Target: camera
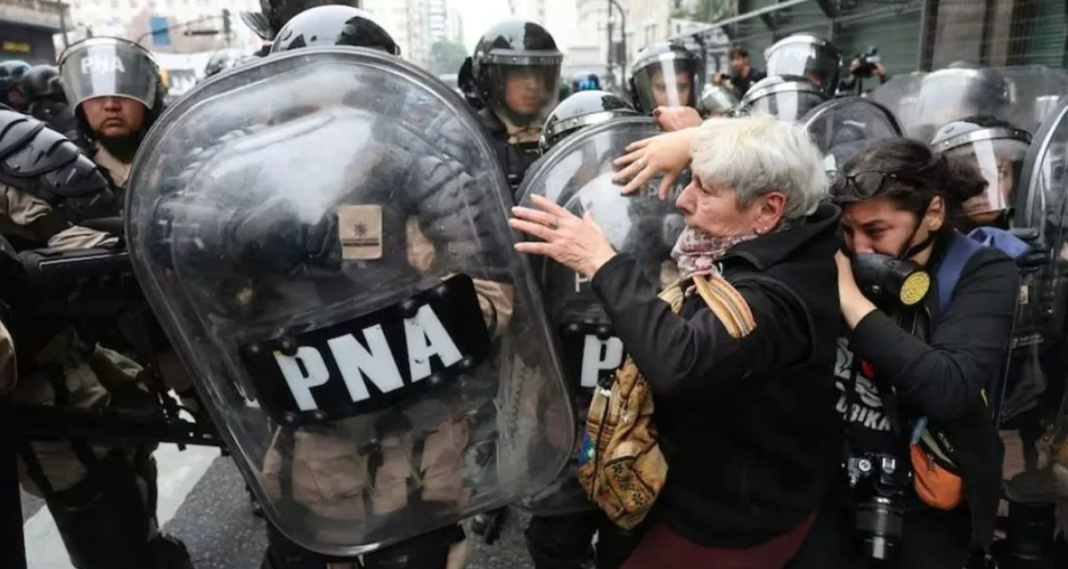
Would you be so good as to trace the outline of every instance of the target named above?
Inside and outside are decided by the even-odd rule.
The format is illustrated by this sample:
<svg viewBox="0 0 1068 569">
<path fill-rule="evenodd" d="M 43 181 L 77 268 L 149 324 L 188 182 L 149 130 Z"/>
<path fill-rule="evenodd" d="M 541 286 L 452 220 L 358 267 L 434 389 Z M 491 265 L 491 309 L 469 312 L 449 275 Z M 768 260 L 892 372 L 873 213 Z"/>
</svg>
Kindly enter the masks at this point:
<svg viewBox="0 0 1068 569">
<path fill-rule="evenodd" d="M 867 51 L 862 52 L 856 55 L 854 59 L 859 64 L 851 71 L 855 77 L 866 79 L 873 77 L 875 71 L 875 67 L 881 60 L 876 47 L 869 47 Z"/>
<path fill-rule="evenodd" d="M 904 498 L 911 479 L 911 468 L 909 463 L 892 455 L 883 453 L 867 453 L 848 458 L 846 468 L 853 495 L 855 519 L 855 530 L 862 541 L 864 554 L 871 559 L 885 561 L 896 547 L 902 534 L 904 518 Z"/>
</svg>

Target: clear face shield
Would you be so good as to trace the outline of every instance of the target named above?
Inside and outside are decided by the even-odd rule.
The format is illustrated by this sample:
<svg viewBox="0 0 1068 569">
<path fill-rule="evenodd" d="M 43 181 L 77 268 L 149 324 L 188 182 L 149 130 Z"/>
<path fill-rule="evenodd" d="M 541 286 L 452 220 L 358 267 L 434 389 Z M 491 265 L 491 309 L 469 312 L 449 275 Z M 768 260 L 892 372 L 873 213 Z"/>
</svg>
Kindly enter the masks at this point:
<svg viewBox="0 0 1068 569">
<path fill-rule="evenodd" d="M 826 101 L 826 97 L 820 92 L 813 90 L 776 89 L 765 96 L 761 96 L 754 99 L 744 109 L 745 113 L 752 115 L 757 114 L 772 116 L 780 120 L 794 122 L 799 121 L 807 112 Z"/>
<path fill-rule="evenodd" d="M 105 96 L 122 97 L 139 101 L 149 109 L 154 108 L 159 82 L 158 67 L 147 51 L 129 42 L 108 38 L 97 38 L 84 41 L 68 49 L 61 58 L 59 66 L 66 95 L 72 107 L 76 107 L 88 99 Z"/>
<path fill-rule="evenodd" d="M 540 127 L 557 102 L 559 97 L 561 58 L 552 56 L 544 57 L 498 57 L 496 62 L 491 62 L 488 68 L 488 83 L 491 87 L 489 104 L 498 116 L 518 127 Z"/>
<path fill-rule="evenodd" d="M 767 60 L 767 73 L 768 77 L 777 76 L 796 76 L 803 77 L 826 92 L 831 93 L 837 88 L 837 82 L 839 66 L 839 60 L 836 54 L 827 49 L 817 45 L 798 43 L 783 46 L 769 54 Z"/>
<path fill-rule="evenodd" d="M 669 58 L 653 64 L 637 71 L 634 76 L 636 93 L 642 108 L 650 110 L 660 107 L 679 107 L 683 106 L 696 107 L 696 96 L 700 89 L 697 70 L 697 61 Z"/>
<path fill-rule="evenodd" d="M 1018 188 L 1023 165 L 1029 146 L 1026 141 L 1013 139 L 994 139 L 977 141 L 945 151 L 947 157 L 961 159 L 971 164 L 982 174 L 988 185 L 983 193 L 968 200 L 964 205 L 965 212 L 972 221 L 981 225 L 993 223 L 1000 217 L 1013 209 L 1015 194 Z"/>
</svg>

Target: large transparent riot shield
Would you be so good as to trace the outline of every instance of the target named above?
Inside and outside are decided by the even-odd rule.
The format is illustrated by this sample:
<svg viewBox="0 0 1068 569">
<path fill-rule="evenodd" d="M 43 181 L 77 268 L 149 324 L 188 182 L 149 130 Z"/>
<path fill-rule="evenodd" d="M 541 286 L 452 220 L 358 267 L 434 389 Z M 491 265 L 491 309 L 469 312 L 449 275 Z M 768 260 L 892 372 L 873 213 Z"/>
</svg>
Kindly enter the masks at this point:
<svg viewBox="0 0 1068 569">
<path fill-rule="evenodd" d="M 616 119 L 581 131 L 552 149 L 527 176 L 521 189 L 521 204 L 531 206 L 532 195 L 544 196 L 579 216 L 591 213 L 617 251 L 635 256 L 650 282 L 659 282 L 662 288 L 676 280 L 678 273 L 670 253 L 685 223 L 674 205 L 678 190 L 665 202 L 656 197 L 659 180 L 649 182 L 644 190 L 628 197 L 621 194 L 622 187 L 612 182 L 614 159 L 625 154 L 628 144 L 660 134 L 654 120 L 644 117 Z M 621 340 L 614 336 L 611 323 L 589 281 L 574 271 L 549 259 L 539 258 L 533 262 L 535 277 L 542 290 L 550 323 L 558 338 L 570 391 L 582 426 L 595 386 L 611 379 L 612 375 L 624 362 L 624 348 Z M 579 484 L 577 476 L 577 456 L 573 456 L 572 467 L 562 473 L 555 483 L 525 502 L 536 514 L 551 515 L 596 508 Z"/>
<path fill-rule="evenodd" d="M 906 135 L 925 142 L 929 141 L 940 127 L 952 121 L 974 116 L 987 115 L 1007 121 L 1017 128 L 1034 133 L 1062 95 L 1068 91 L 1068 72 L 1037 65 L 1028 66 L 988 68 L 966 67 L 948 68 L 929 73 L 915 73 L 894 77 L 872 93 L 871 98 L 886 107 L 898 118 Z"/>
<path fill-rule="evenodd" d="M 1068 438 L 1068 407 L 1065 400 L 1065 387 L 1068 380 L 1068 348 L 1066 344 L 1068 321 L 1068 168 L 1068 100 L 1059 103 L 1036 134 L 1025 160 L 1015 203 L 1014 230 L 1018 233 L 1030 233 L 1040 258 L 1022 271 L 1022 288 L 1014 342 L 1013 365 L 1009 374 L 1006 405 L 1011 405 L 1045 429 L 1052 427 L 1052 437 L 1043 437 L 1040 444 L 1025 439 L 1025 472 L 1010 480 L 1006 488 L 1008 497 L 1015 503 L 1043 503 L 1068 499 Z"/>
<path fill-rule="evenodd" d="M 346 556 L 372 550 L 514 501 L 550 483 L 565 464 L 571 446 L 572 412 L 540 299 L 526 262 L 514 252 L 507 222 L 508 186 L 472 112 L 432 76 L 394 57 L 356 48 L 312 48 L 276 55 L 204 82 L 168 111 L 146 139 L 133 169 L 128 201 L 127 234 L 138 274 L 148 297 L 196 381 L 207 406 L 270 520 L 293 541 L 316 552 Z M 449 153 L 440 147 L 431 125 L 451 130 Z"/>
<path fill-rule="evenodd" d="M 860 97 L 848 97 L 828 101 L 814 108 L 800 120 L 823 154 L 825 170 L 831 175 L 835 174 L 843 164 L 877 140 L 902 136 L 901 128 L 892 113 L 882 105 Z"/>
</svg>

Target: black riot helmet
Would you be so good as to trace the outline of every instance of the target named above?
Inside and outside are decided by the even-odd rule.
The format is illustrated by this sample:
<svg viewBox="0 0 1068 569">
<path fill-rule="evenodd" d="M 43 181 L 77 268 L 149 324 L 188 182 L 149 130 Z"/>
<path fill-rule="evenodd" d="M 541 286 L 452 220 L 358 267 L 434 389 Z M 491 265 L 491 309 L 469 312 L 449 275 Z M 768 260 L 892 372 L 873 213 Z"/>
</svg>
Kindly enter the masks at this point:
<svg viewBox="0 0 1068 569">
<path fill-rule="evenodd" d="M 624 116 L 639 116 L 639 114 L 624 98 L 610 92 L 589 90 L 576 93 L 557 105 L 549 115 L 542 129 L 540 144 L 542 152 L 546 151 L 577 130 Z"/>
<path fill-rule="evenodd" d="M 974 116 L 950 122 L 939 129 L 929 144 L 934 152 L 969 163 L 979 172 L 987 182 L 986 191 L 964 202 L 964 210 L 972 225 L 992 225 L 1010 217 L 1023 169 L 1023 164 L 1031 143 L 1031 134 L 1003 120 L 989 116 Z"/>
<path fill-rule="evenodd" d="M 45 99 L 66 100 L 62 81 L 57 67 L 50 65 L 36 65 L 24 74 L 19 83 L 19 88 L 26 99 L 28 103 Z"/>
<path fill-rule="evenodd" d="M 377 23 L 369 13 L 354 7 L 338 5 L 327 5 L 309 9 L 294 16 L 279 31 L 271 47 L 271 53 L 312 46 L 345 46 L 360 47 L 380 50 L 392 55 L 400 55 L 400 49 L 388 32 Z"/>
<path fill-rule="evenodd" d="M 742 100 L 738 112 L 745 114 L 766 114 L 785 121 L 798 121 L 805 113 L 830 98 L 823 89 L 800 76 L 769 76 L 753 85 Z"/>
<path fill-rule="evenodd" d="M 14 106 L 21 107 L 23 103 L 9 99 L 9 92 L 17 88 L 22 78 L 31 68 L 29 64 L 20 60 L 7 60 L 0 63 L 0 104 L 14 104 Z"/>
<path fill-rule="evenodd" d="M 789 36 L 772 45 L 765 53 L 767 76 L 796 76 L 804 78 L 818 86 L 829 96 L 834 96 L 837 90 L 841 63 L 841 56 L 837 47 L 829 41 L 813 34 L 803 33 Z"/>
<path fill-rule="evenodd" d="M 261 13 L 243 12 L 241 16 L 242 20 L 258 35 L 264 40 L 272 41 L 284 26 L 296 15 L 311 8 L 328 5 L 339 5 L 353 7 L 360 7 L 360 0 L 260 0 Z"/>
<path fill-rule="evenodd" d="M 208 61 L 204 70 L 205 77 L 211 77 L 220 73 L 226 70 L 234 68 L 249 60 L 251 57 L 236 49 L 224 49 L 215 52 Z"/>
<path fill-rule="evenodd" d="M 500 22 L 489 29 L 479 40 L 472 58 L 472 72 L 481 98 L 498 117 L 520 127 L 540 124 L 556 103 L 559 94 L 560 72 L 563 57 L 550 33 L 538 23 L 514 19 Z"/>
<path fill-rule="evenodd" d="M 674 107 L 679 106 L 697 107 L 697 98 L 702 89 L 700 83 L 701 75 L 698 71 L 701 61 L 692 51 L 677 43 L 664 42 L 650 45 L 641 50 L 631 68 L 631 87 L 635 107 L 649 116 L 658 106 Z"/>
<path fill-rule="evenodd" d="M 150 52 L 138 44 L 121 38 L 105 37 L 95 37 L 83 40 L 69 46 L 61 55 L 59 61 L 59 70 L 65 94 L 77 117 L 83 134 L 90 138 L 96 138 L 85 119 L 82 105 L 86 100 L 101 97 L 116 97 L 134 100 L 144 105 L 146 110 L 142 132 L 146 132 L 162 112 L 164 92 L 159 68 Z"/>
</svg>

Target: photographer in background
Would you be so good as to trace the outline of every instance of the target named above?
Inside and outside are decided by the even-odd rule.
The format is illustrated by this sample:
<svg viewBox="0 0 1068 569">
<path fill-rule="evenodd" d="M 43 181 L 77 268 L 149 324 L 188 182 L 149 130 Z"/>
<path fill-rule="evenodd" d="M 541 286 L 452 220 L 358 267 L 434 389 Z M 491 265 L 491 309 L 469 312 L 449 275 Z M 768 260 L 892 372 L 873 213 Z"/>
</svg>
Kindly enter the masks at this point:
<svg viewBox="0 0 1068 569">
<path fill-rule="evenodd" d="M 843 208 L 844 250 L 837 255 L 841 308 L 846 327 L 839 341 L 835 374 L 840 394 L 837 410 L 843 417 L 845 440 L 841 481 L 827 497 L 813 528 L 790 569 L 836 567 L 861 568 L 942 569 L 964 567 L 971 545 L 989 550 L 1000 496 L 1002 450 L 984 388 L 1002 373 L 1011 334 L 1019 280 L 1015 263 L 1001 251 L 980 244 L 953 230 L 951 223 L 966 201 L 982 193 L 987 181 L 966 162 L 934 154 L 924 143 L 904 138 L 883 139 L 845 164 L 832 188 L 832 196 Z"/>
<path fill-rule="evenodd" d="M 867 51 L 859 54 L 853 59 L 850 65 L 850 76 L 840 83 L 840 93 L 848 93 L 854 90 L 856 95 L 861 96 L 866 92 L 864 88 L 864 80 L 878 77 L 880 86 L 890 80 L 890 76 L 881 62 L 881 58 L 878 54 L 878 49 L 870 46 Z"/>
<path fill-rule="evenodd" d="M 740 99 L 747 93 L 752 85 L 765 77 L 765 74 L 751 65 L 748 51 L 740 46 L 734 46 L 730 53 L 733 74 L 728 76 L 721 72 L 716 73 L 713 80 L 715 84 L 727 87 Z"/>
</svg>

